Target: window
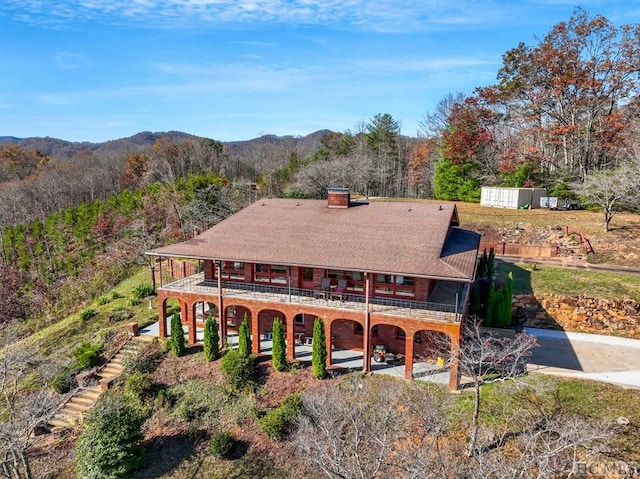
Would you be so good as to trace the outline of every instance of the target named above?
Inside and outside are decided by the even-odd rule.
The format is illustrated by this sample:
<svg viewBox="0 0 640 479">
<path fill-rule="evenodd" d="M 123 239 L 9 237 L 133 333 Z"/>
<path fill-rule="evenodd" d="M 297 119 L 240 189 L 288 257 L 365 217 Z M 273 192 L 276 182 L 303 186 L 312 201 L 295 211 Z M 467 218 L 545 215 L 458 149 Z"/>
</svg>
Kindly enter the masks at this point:
<svg viewBox="0 0 640 479">
<path fill-rule="evenodd" d="M 407 297 L 415 297 L 415 283 L 414 278 L 398 275 L 376 274 L 374 278 L 374 290 L 376 294 L 381 295 Z"/>
<path fill-rule="evenodd" d="M 405 332 L 402 328 L 396 327 L 396 337 L 399 338 L 404 338 L 406 337 L 406 333 Z"/>
<path fill-rule="evenodd" d="M 304 314 L 297 314 L 294 319 L 294 323 L 298 325 L 304 325 Z"/>
<path fill-rule="evenodd" d="M 302 280 L 305 282 L 313 282 L 313 268 L 304 267 L 306 268 L 302 268 Z"/>
<path fill-rule="evenodd" d="M 243 262 L 231 262 L 225 261 L 221 263 L 221 279 L 240 281 L 244 281 L 244 270 L 245 266 Z M 218 278 L 217 277 L 217 267 L 214 273 L 214 277 Z"/>
<path fill-rule="evenodd" d="M 281 285 L 286 285 L 288 281 L 287 267 L 282 265 L 272 265 L 260 263 L 254 264 L 254 281 L 256 282 Z"/>
<path fill-rule="evenodd" d="M 347 291 L 357 293 L 364 293 L 364 274 L 361 272 L 346 271 L 336 270 L 328 270 L 325 275 L 330 278 L 332 285 L 336 285 L 340 279 L 347 279 Z"/>
<path fill-rule="evenodd" d="M 371 330 L 372 336 L 378 336 L 378 326 L 376 325 L 377 326 L 373 326 Z"/>
<path fill-rule="evenodd" d="M 364 331 L 363 327 L 360 323 L 356 322 L 354 322 L 354 334 L 362 335 Z"/>
</svg>

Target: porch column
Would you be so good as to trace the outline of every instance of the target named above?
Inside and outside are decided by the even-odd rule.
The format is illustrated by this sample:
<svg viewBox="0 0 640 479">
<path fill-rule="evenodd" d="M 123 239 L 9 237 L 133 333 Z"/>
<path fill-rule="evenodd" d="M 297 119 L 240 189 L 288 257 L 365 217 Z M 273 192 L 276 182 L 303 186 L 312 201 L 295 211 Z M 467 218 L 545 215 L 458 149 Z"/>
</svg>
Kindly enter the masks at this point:
<svg viewBox="0 0 640 479">
<path fill-rule="evenodd" d="M 295 328 L 293 322 L 293 316 L 289 320 L 286 315 L 284 318 L 284 322 L 286 329 L 286 340 L 287 338 L 286 356 L 288 361 L 295 361 Z M 291 324 L 288 324 L 290 320 Z"/>
<path fill-rule="evenodd" d="M 449 337 L 451 342 L 451 351 L 450 372 L 449 389 L 452 391 L 457 391 L 460 387 L 460 380 L 459 376 L 458 365 L 459 351 L 462 339 L 461 333 L 454 336 L 450 335 Z"/>
<path fill-rule="evenodd" d="M 250 325 L 252 340 L 252 353 L 257 356 L 260 352 L 260 340 L 259 325 L 258 316 L 251 310 L 249 310 L 250 316 Z M 238 320 L 236 317 L 236 325 Z"/>
<path fill-rule="evenodd" d="M 405 365 L 404 378 L 407 380 L 413 380 L 414 344 L 414 339 L 415 331 L 405 331 Z"/>
<path fill-rule="evenodd" d="M 166 306 L 166 302 L 164 296 L 159 296 L 158 299 L 159 324 L 159 338 L 167 338 L 167 329 Z"/>
<path fill-rule="evenodd" d="M 332 365 L 332 348 L 333 350 L 331 331 L 331 321 L 326 321 L 324 324 L 325 329 L 326 357 L 326 362 L 327 366 Z"/>
<path fill-rule="evenodd" d="M 190 305 L 186 302 L 181 302 L 181 323 L 188 326 L 188 344 L 192 345 L 196 343 L 196 333 L 195 314 L 192 314 Z"/>
<path fill-rule="evenodd" d="M 366 272 L 364 273 L 365 279 L 365 309 L 363 335 L 363 372 L 367 373 L 371 371 L 371 331 L 369 305 L 370 275 Z"/>
<path fill-rule="evenodd" d="M 226 345 L 227 339 L 227 326 L 226 315 L 224 311 L 221 280 L 221 262 L 215 262 L 215 266 L 217 274 L 218 302 L 219 331 L 220 341 L 220 345 L 223 349 Z"/>
</svg>

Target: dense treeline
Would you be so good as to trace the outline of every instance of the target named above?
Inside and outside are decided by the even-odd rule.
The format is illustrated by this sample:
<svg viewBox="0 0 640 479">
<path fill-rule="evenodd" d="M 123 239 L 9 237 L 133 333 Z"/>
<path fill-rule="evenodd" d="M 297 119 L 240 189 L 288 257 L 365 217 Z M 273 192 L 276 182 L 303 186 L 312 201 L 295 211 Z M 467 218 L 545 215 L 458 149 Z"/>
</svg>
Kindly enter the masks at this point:
<svg viewBox="0 0 640 479">
<path fill-rule="evenodd" d="M 96 297 L 128 275 L 132 267 L 143 262 L 143 252 L 163 243 L 184 239 L 219 221 L 248 202 L 250 190 L 229 182 L 222 176 L 202 173 L 178 178 L 170 183 L 156 182 L 130 190 L 126 189 L 103 200 L 85 202 L 25 223 L 3 226 L 0 236 L 0 270 L 4 281 L 0 285 L 0 298 L 4 306 L 0 314 L 0 322 L 5 324 L 28 318 L 56 317 L 57 312 L 61 313 L 82 301 Z M 206 205 L 200 205 L 205 197 Z"/>
</svg>

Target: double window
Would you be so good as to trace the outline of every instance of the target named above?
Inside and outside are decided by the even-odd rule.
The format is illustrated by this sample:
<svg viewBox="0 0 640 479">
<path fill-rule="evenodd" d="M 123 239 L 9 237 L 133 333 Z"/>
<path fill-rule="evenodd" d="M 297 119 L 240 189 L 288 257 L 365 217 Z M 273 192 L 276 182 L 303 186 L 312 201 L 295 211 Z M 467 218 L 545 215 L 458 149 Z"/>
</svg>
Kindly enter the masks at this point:
<svg viewBox="0 0 640 479">
<path fill-rule="evenodd" d="M 374 290 L 376 295 L 408 297 L 415 297 L 415 282 L 413 278 L 399 275 L 376 274 L 374 280 Z"/>
<path fill-rule="evenodd" d="M 242 262 L 223 261 L 221 264 L 221 278 L 225 280 L 240 281 L 244 281 L 244 274 L 245 264 Z M 214 277 L 217 277 L 217 267 L 215 270 Z"/>
<path fill-rule="evenodd" d="M 341 278 L 347 280 L 347 291 L 357 293 L 364 294 L 364 276 L 362 272 L 347 271 L 333 270 L 328 270 L 327 275 L 331 280 L 331 285 L 336 285 Z"/>
<path fill-rule="evenodd" d="M 286 285 L 288 281 L 287 267 L 282 265 L 273 265 L 261 263 L 256 263 L 254 266 L 254 282 L 281 285 Z"/>
</svg>

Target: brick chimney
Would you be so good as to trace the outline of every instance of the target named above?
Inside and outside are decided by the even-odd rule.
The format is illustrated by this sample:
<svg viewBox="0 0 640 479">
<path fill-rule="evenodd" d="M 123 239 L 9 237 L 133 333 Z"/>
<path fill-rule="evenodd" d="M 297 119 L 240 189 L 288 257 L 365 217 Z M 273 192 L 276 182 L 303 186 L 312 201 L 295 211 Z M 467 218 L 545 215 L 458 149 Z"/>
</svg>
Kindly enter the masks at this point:
<svg viewBox="0 0 640 479">
<path fill-rule="evenodd" d="M 328 208 L 349 208 L 350 202 L 350 192 L 349 188 L 328 188 L 327 190 Z"/>
</svg>

